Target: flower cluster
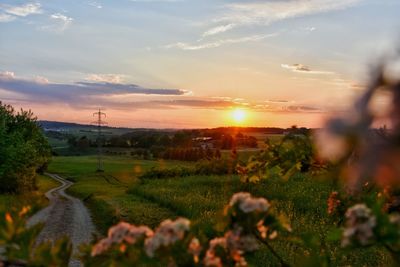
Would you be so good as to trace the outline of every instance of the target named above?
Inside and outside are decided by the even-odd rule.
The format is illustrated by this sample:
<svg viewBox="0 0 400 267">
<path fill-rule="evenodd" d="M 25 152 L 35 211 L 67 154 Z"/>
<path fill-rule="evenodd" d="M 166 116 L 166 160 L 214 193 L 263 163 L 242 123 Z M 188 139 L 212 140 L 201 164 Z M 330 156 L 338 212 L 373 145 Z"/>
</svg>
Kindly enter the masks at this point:
<svg viewBox="0 0 400 267">
<path fill-rule="evenodd" d="M 357 204 L 347 210 L 345 215 L 346 219 L 346 227 L 343 233 L 342 240 L 342 246 L 345 247 L 355 243 L 359 244 L 364 246 L 370 244 L 374 239 L 374 229 L 377 225 L 376 218 L 372 213 L 372 211 L 364 204 Z"/>
<path fill-rule="evenodd" d="M 233 230 L 229 231 L 222 237 L 212 239 L 209 243 L 209 247 L 207 251 L 203 262 L 205 266 L 209 266 L 218 267 L 223 266 L 224 261 L 223 258 L 227 257 L 233 260 L 236 266 L 247 266 L 247 263 L 243 255 L 247 252 L 251 252 L 257 250 L 259 247 L 258 241 L 256 239 L 253 235 L 242 235 L 240 228 Z"/>
<path fill-rule="evenodd" d="M 120 222 L 120 223 L 110 228 L 108 232 L 108 236 L 97 243 L 92 249 L 91 255 L 96 256 L 101 254 L 110 249 L 114 244 L 118 244 L 122 245 L 121 248 L 123 248 L 124 243 L 131 245 L 135 244 L 136 242 L 145 238 L 153 236 L 153 231 L 146 226 L 137 226 L 124 222 Z"/>
<path fill-rule="evenodd" d="M 173 244 L 179 240 L 183 239 L 190 228 L 190 220 L 183 218 L 179 218 L 174 221 L 168 219 L 162 222 L 159 227 L 155 230 L 154 235 L 150 237 L 145 240 L 145 249 L 146 253 L 149 257 L 153 257 L 158 249 L 162 247 L 166 247 Z"/>
<path fill-rule="evenodd" d="M 258 212 L 266 212 L 270 206 L 270 205 L 266 199 L 262 198 L 253 198 L 250 193 L 240 192 L 235 194 L 234 194 L 231 199 L 229 205 L 231 207 L 235 207 L 233 206 L 238 205 L 239 209 L 243 212 L 245 213 Z"/>
<path fill-rule="evenodd" d="M 187 265 L 189 258 L 194 257 L 190 264 L 200 264 L 217 267 L 227 266 L 247 266 L 245 254 L 258 250 L 261 242 L 265 243 L 267 238 L 271 240 L 277 237 L 280 224 L 276 217 L 268 212 L 270 205 L 265 198 L 254 198 L 248 193 L 241 192 L 233 195 L 226 210 L 229 221 L 224 235 L 210 240 L 208 248 L 204 250 L 199 240 L 190 234 L 190 220 L 183 218 L 179 218 L 173 221 L 168 219 L 164 221 L 153 231 L 146 226 L 137 226 L 122 222 L 110 228 L 108 236 L 93 246 L 90 252 L 91 258 L 108 254 L 112 257 L 118 256 L 114 259 L 117 264 L 121 259 L 119 255 L 111 252 L 116 251 L 121 252 L 131 260 L 139 262 L 142 260 L 159 262 L 165 260 L 165 264 L 181 264 L 180 259 Z M 173 251 L 180 251 L 186 254 L 185 257 L 174 258 Z"/>
</svg>

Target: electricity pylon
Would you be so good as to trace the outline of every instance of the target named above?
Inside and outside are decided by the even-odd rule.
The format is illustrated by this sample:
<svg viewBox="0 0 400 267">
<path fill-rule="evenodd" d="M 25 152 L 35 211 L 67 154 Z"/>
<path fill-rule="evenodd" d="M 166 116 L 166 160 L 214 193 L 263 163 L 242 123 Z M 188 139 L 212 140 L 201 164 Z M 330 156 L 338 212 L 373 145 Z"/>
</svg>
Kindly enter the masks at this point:
<svg viewBox="0 0 400 267">
<path fill-rule="evenodd" d="M 97 151 L 98 161 L 97 168 L 97 172 L 104 172 L 104 167 L 102 155 L 102 139 L 103 135 L 102 130 L 102 126 L 107 124 L 107 122 L 103 121 L 103 116 L 106 117 L 106 113 L 102 112 L 100 108 L 98 111 L 98 112 L 93 113 L 93 116 L 98 118 L 97 119 L 97 120 L 93 122 L 97 127 Z"/>
</svg>

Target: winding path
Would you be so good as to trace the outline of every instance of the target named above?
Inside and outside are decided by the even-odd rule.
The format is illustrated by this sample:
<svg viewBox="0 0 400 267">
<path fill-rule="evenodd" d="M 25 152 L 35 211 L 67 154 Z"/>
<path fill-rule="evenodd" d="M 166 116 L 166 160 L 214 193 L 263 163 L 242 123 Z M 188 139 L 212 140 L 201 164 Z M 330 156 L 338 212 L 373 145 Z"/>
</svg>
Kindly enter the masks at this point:
<svg viewBox="0 0 400 267">
<path fill-rule="evenodd" d="M 97 232 L 91 219 L 89 211 L 84 205 L 82 201 L 66 194 L 65 190 L 74 184 L 73 183 L 55 174 L 47 174 L 48 176 L 61 183 L 61 185 L 48 191 L 45 195 L 50 201 L 49 205 L 31 217 L 28 221 L 28 227 L 40 223 L 44 223 L 44 227 L 39 235 L 37 239 L 37 244 L 46 241 L 54 241 L 65 236 L 69 237 L 73 246 L 73 253 L 78 252 L 78 248 L 81 244 L 88 243 L 92 240 L 93 235 Z M 80 260 L 72 259 L 69 264 L 70 267 L 81 266 Z"/>
</svg>

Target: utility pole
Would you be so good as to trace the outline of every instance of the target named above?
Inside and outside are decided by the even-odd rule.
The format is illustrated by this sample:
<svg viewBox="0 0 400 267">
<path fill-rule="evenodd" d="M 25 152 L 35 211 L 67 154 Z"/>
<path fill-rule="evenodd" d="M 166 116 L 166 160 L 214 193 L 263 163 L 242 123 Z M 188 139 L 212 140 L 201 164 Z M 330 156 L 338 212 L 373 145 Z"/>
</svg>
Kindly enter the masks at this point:
<svg viewBox="0 0 400 267">
<path fill-rule="evenodd" d="M 104 172 L 104 168 L 102 154 L 102 139 L 103 135 L 102 130 L 102 126 L 107 124 L 107 122 L 103 121 L 103 116 L 106 117 L 106 113 L 102 112 L 100 108 L 98 111 L 98 112 L 93 113 L 93 116 L 97 118 L 97 120 L 93 122 L 97 127 L 97 151 L 98 161 L 97 168 L 97 172 Z"/>
</svg>

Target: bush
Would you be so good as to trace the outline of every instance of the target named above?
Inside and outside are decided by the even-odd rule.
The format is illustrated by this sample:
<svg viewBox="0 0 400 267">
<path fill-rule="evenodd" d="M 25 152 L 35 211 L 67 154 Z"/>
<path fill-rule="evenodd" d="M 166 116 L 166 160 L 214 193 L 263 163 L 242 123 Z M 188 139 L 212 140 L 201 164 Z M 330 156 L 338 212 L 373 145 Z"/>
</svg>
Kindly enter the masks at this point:
<svg viewBox="0 0 400 267">
<path fill-rule="evenodd" d="M 0 101 L 0 192 L 21 192 L 34 190 L 36 186 L 36 171 L 44 172 L 51 155 L 50 147 L 40 128 L 37 124 L 32 112 L 26 111 L 15 112 L 13 108 L 9 105 L 3 105 Z"/>
</svg>

